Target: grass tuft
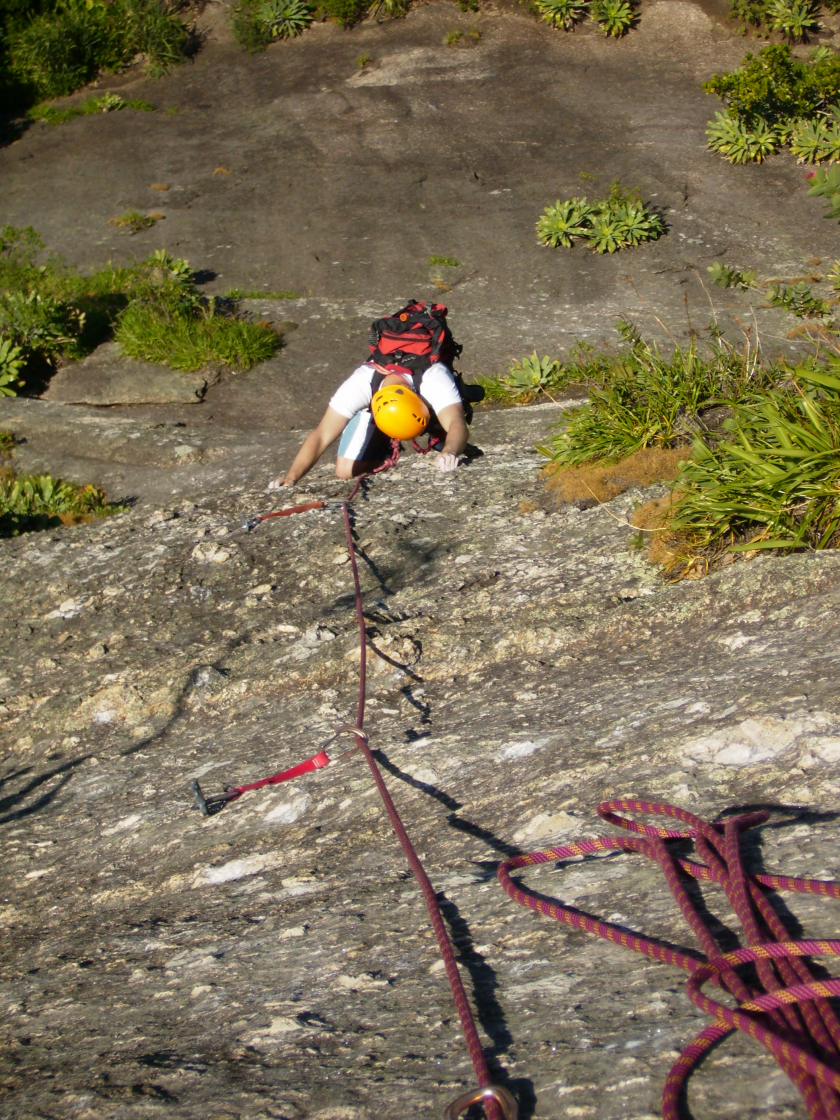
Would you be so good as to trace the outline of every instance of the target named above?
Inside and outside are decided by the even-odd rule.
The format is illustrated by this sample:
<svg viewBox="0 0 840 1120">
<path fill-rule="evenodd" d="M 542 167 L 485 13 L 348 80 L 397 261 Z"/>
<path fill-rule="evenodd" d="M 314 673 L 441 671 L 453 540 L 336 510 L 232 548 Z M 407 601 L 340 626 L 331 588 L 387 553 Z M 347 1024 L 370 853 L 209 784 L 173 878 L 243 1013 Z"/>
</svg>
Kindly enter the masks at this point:
<svg viewBox="0 0 840 1120">
<path fill-rule="evenodd" d="M 109 266 L 84 275 L 54 259 L 38 264 L 43 244 L 33 229 L 0 228 L 0 394 L 14 393 L 20 385 L 41 382 L 49 375 L 59 357 L 80 358 L 111 337 L 119 339 L 129 354 L 190 371 L 210 362 L 222 362 L 243 371 L 277 351 L 282 341 L 274 331 L 231 315 L 231 308 L 202 295 L 189 264 L 160 250 L 134 266 L 119 268 Z M 260 292 L 259 297 L 280 298 L 279 294 Z"/>
<path fill-rule="evenodd" d="M 435 266 L 458 267 L 460 263 L 457 259 L 449 257 L 432 255 L 428 259 L 428 266 Z"/>
<path fill-rule="evenodd" d="M 247 288 L 231 287 L 223 294 L 223 298 L 233 300 L 256 299 L 271 299 L 275 300 L 292 299 L 299 299 L 299 294 L 291 290 L 275 290 L 252 288 Z"/>
<path fill-rule="evenodd" d="M 129 209 L 122 214 L 110 219 L 109 224 L 114 225 L 120 228 L 128 229 L 132 235 L 137 233 L 144 229 L 153 227 L 156 222 L 156 218 L 151 215 L 144 215 L 133 209 Z"/>
<path fill-rule="evenodd" d="M 120 317 L 115 334 L 123 352 L 132 357 L 169 366 L 174 369 L 188 372 L 198 370 L 217 360 L 240 372 L 249 369 L 254 365 L 271 357 L 280 346 L 281 340 L 275 332 L 259 325 L 210 313 L 187 315 L 133 302 Z"/>
<path fill-rule="evenodd" d="M 154 112 L 156 107 L 149 102 L 138 99 L 125 100 L 120 96 L 109 92 L 101 95 L 88 98 L 76 105 L 60 108 L 49 102 L 39 104 L 28 110 L 27 115 L 30 119 L 52 125 L 57 125 L 82 116 L 112 112 L 127 109 Z"/>
<path fill-rule="evenodd" d="M 0 48 L 0 104 L 4 109 L 21 110 L 47 99 L 69 95 L 90 82 L 101 72 L 117 72 L 130 65 L 138 54 L 146 56 L 150 73 L 155 77 L 184 60 L 196 47 L 196 38 L 174 12 L 156 0 L 94 0 L 90 3 L 69 3 L 29 6 L 30 15 L 13 19 L 6 17 L 6 28 Z"/>
</svg>

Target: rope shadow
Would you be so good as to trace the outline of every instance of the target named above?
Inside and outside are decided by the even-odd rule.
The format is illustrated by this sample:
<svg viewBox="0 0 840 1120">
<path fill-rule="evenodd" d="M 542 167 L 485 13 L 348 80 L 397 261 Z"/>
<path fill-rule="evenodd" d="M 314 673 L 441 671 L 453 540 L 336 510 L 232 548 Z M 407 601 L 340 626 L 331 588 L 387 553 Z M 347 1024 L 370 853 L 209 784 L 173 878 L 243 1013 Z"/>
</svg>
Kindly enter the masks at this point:
<svg viewBox="0 0 840 1120">
<path fill-rule="evenodd" d="M 22 789 L 0 798 L 0 825 L 14 822 L 36 813 L 50 804 L 61 790 L 71 779 L 75 768 L 90 758 L 91 754 L 85 754 L 32 778 Z M 15 808 L 32 792 L 59 775 L 63 776 L 60 781 L 30 804 L 20 808 Z M 32 770 L 28 767 L 7 776 L 1 781 L 0 786 L 17 777 Z"/>
<path fill-rule="evenodd" d="M 441 913 L 449 929 L 450 937 L 458 955 L 458 962 L 469 974 L 478 1021 L 491 1041 L 492 1046 L 483 1048 L 488 1067 L 495 1083 L 509 1089 L 518 1099 L 520 1120 L 529 1120 L 535 1114 L 536 1098 L 533 1082 L 527 1078 L 518 1078 L 511 1080 L 498 1058 L 508 1052 L 513 1042 L 502 1008 L 496 996 L 499 984 L 495 970 L 476 949 L 468 922 L 462 917 L 456 903 L 442 892 L 438 892 L 437 899 Z"/>
</svg>

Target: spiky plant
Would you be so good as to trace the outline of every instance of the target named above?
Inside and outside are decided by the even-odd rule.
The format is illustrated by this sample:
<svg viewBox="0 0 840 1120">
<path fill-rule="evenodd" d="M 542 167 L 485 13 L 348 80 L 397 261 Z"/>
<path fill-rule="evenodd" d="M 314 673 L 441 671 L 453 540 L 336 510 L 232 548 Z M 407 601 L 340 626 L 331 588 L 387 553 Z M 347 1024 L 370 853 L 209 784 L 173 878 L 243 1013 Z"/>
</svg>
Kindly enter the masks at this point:
<svg viewBox="0 0 840 1120">
<path fill-rule="evenodd" d="M 649 210 L 639 199 L 615 205 L 612 212 L 619 226 L 621 246 L 636 246 L 645 241 L 655 240 L 665 232 L 664 220 L 657 212 Z"/>
<path fill-rule="evenodd" d="M 552 247 L 570 247 L 575 237 L 587 237 L 590 231 L 588 220 L 592 210 L 585 198 L 579 199 L 575 197 L 570 200 L 558 201 L 552 206 L 547 207 L 536 223 L 538 239 L 542 244 Z"/>
<path fill-rule="evenodd" d="M 621 223 L 614 215 L 608 214 L 598 215 L 592 218 L 592 227 L 589 240 L 593 250 L 599 253 L 614 252 L 622 247 L 622 230 Z"/>
<path fill-rule="evenodd" d="M 830 60 L 835 55 L 830 47 L 824 45 L 820 45 L 811 49 L 808 56 L 810 61 L 818 63 Z"/>
<path fill-rule="evenodd" d="M 818 6 L 813 0 L 768 0 L 767 9 L 767 17 L 771 31 L 780 31 L 790 42 L 797 43 L 807 39 L 810 33 L 817 31 L 821 25 L 816 17 Z"/>
<path fill-rule="evenodd" d="M 19 346 L 15 346 L 10 339 L 0 338 L 0 396 L 13 396 L 17 394 L 14 387 L 24 384 L 20 375 L 25 362 L 22 350 Z"/>
<path fill-rule="evenodd" d="M 587 6 L 587 0 L 536 0 L 536 7 L 544 21 L 555 27 L 561 27 L 567 31 L 573 29 L 575 25 L 583 19 L 586 14 Z"/>
<path fill-rule="evenodd" d="M 369 9 L 370 16 L 380 21 L 389 18 L 402 18 L 406 16 L 408 11 L 410 0 L 374 0 Z M 365 67 L 360 61 L 360 69 Z M 371 58 L 367 58 L 368 63 Z"/>
<path fill-rule="evenodd" d="M 255 14 L 272 39 L 286 39 L 296 37 L 309 27 L 314 17 L 314 9 L 304 0 L 261 0 L 255 10 Z"/>
<path fill-rule="evenodd" d="M 791 133 L 790 146 L 799 163 L 818 163 L 824 161 L 835 161 L 840 159 L 840 125 L 834 121 L 830 122 L 823 119 L 815 121 L 804 120 L 797 122 Z"/>
<path fill-rule="evenodd" d="M 840 529 L 840 380 L 822 369 L 799 366 L 795 372 L 793 389 L 775 388 L 737 404 L 729 428 L 731 438 L 710 446 L 697 440 L 691 458 L 682 466 L 676 487 L 681 494 L 671 526 L 676 531 L 690 534 L 696 548 L 720 546 L 733 539 L 742 541 L 734 550 L 765 548 L 821 548 L 839 544 Z"/>
<path fill-rule="evenodd" d="M 629 0 L 592 0 L 590 7 L 590 13 L 595 21 L 599 23 L 601 29 L 606 36 L 620 37 L 627 33 L 633 26 L 635 18 L 633 7 Z"/>
<path fill-rule="evenodd" d="M 532 355 L 514 363 L 510 367 L 504 381 L 507 386 L 517 392 L 526 392 L 545 391 L 551 387 L 560 369 L 560 362 L 546 356 L 540 359 L 535 351 Z"/>
<path fill-rule="evenodd" d="M 818 168 L 809 174 L 811 184 L 808 192 L 808 196 L 822 197 L 826 198 L 828 208 L 823 217 L 840 219 L 840 164 L 831 164 L 827 171 Z"/>
<path fill-rule="evenodd" d="M 744 122 L 721 112 L 716 112 L 714 121 L 709 122 L 706 133 L 708 147 L 736 164 L 744 164 L 750 162 L 762 162 L 766 157 L 779 149 L 782 139 L 778 130 L 760 118 L 750 129 Z"/>
</svg>

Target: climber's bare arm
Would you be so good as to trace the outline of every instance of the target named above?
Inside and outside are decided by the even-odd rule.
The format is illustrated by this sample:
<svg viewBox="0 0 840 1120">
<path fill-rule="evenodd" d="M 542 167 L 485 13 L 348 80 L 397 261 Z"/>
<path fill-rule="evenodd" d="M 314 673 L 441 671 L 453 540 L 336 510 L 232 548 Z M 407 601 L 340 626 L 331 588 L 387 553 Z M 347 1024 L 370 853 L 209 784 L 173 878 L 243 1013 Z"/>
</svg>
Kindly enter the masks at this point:
<svg viewBox="0 0 840 1120">
<path fill-rule="evenodd" d="M 315 465 L 326 450 L 341 434 L 349 421 L 329 406 L 319 424 L 305 439 L 286 474 L 269 482 L 268 486 L 269 490 L 296 483 L 302 477 Z"/>
<path fill-rule="evenodd" d="M 453 471 L 458 466 L 458 458 L 466 448 L 468 440 L 468 430 L 462 404 L 452 404 L 442 409 L 438 414 L 438 419 L 446 434 L 445 441 L 436 460 L 436 464 L 439 469 L 446 471 Z"/>
</svg>

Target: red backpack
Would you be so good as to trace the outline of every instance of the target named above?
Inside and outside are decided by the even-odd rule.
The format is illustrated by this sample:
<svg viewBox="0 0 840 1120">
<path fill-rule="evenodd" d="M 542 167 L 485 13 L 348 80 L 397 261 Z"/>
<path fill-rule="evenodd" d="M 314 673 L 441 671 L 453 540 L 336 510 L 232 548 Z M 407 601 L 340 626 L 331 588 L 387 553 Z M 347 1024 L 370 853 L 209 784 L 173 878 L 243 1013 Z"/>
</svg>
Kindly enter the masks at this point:
<svg viewBox="0 0 840 1120">
<path fill-rule="evenodd" d="M 450 369 L 463 348 L 453 340 L 446 320 L 447 306 L 436 303 L 430 305 L 414 300 L 391 316 L 377 320 L 370 326 L 369 341 L 372 360 L 385 367 L 396 367 L 396 371 L 404 370 L 415 375 L 424 373 L 434 362 L 441 362 Z"/>
</svg>

